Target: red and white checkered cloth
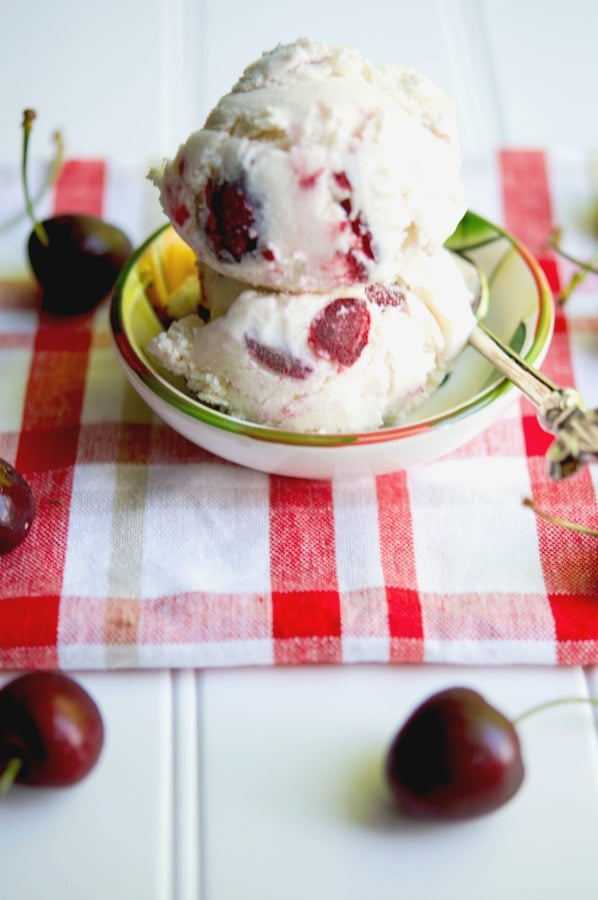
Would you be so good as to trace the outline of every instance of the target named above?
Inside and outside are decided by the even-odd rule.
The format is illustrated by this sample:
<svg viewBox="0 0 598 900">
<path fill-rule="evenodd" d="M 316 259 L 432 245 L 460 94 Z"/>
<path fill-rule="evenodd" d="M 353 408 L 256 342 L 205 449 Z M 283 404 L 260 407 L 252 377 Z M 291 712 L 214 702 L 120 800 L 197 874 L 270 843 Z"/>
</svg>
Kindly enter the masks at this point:
<svg viewBox="0 0 598 900">
<path fill-rule="evenodd" d="M 597 466 L 559 485 L 546 480 L 544 453 L 551 439 L 539 428 L 532 405 L 522 399 L 486 433 L 444 459 L 378 478 L 334 483 L 288 479 L 247 470 L 216 458 L 187 442 L 155 418 L 127 384 L 109 344 L 106 306 L 82 320 L 57 322 L 38 317 L 32 287 L 14 279 L 15 271 L 25 272 L 26 221 L 0 232 L 0 456 L 14 463 L 30 482 L 37 501 L 37 515 L 26 542 L 0 560 L 0 667 L 84 669 L 366 662 L 565 665 L 598 663 L 598 539 L 550 524 L 522 504 L 529 495 L 547 512 L 597 528 Z M 563 225 L 572 249 L 589 256 L 596 250 L 591 236 L 576 228 L 581 215 L 596 202 L 598 187 L 590 154 L 511 150 L 466 162 L 464 171 L 473 209 L 513 231 L 539 257 L 555 290 L 571 271 L 545 247 L 553 225 Z M 39 212 L 86 210 L 123 226 L 136 242 L 149 234 L 145 175 L 99 161 L 71 161 Z M 588 405 L 598 406 L 598 279 L 591 275 L 557 316 L 556 331 L 544 371 L 558 383 L 578 386 Z M 0 172 L 0 218 L 8 218 L 21 204 L 17 172 Z"/>
</svg>

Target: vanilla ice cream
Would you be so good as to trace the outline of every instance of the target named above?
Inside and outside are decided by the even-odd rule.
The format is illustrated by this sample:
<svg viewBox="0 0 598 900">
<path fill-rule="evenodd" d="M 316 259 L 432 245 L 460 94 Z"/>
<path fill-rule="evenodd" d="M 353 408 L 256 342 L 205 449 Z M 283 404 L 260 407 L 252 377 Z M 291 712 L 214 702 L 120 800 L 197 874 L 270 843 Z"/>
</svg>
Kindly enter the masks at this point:
<svg viewBox="0 0 598 900">
<path fill-rule="evenodd" d="M 230 93 L 224 96 L 209 115 L 203 128 L 191 135 L 171 161 L 151 176 L 160 190 L 161 204 L 178 233 L 213 270 L 253 286 L 269 286 L 291 292 L 319 291 L 357 282 L 392 282 L 407 256 L 436 251 L 454 230 L 466 208 L 459 173 L 460 159 L 453 105 L 441 90 L 409 67 L 373 66 L 355 50 L 304 40 L 275 48 L 248 67 Z"/>
<path fill-rule="evenodd" d="M 472 296 L 452 255 L 442 247 L 465 211 L 454 109 L 447 97 L 427 79 L 408 67 L 373 66 L 355 50 L 303 40 L 273 49 L 247 68 L 231 92 L 219 101 L 200 130 L 191 135 L 171 161 L 149 175 L 159 188 L 161 203 L 175 230 L 197 256 L 198 313 L 183 317 L 151 341 L 149 352 L 166 371 L 183 377 L 190 391 L 205 403 L 239 418 L 291 431 L 340 433 L 371 430 L 394 424 L 435 389 L 466 342 L 474 324 Z M 190 293 L 186 282 L 183 300 L 187 305 Z"/>
<path fill-rule="evenodd" d="M 187 316 L 154 338 L 148 350 L 165 369 L 184 378 L 190 391 L 204 402 L 236 417 L 288 430 L 310 432 L 344 432 L 370 430 L 397 423 L 404 414 L 427 397 L 442 379 L 455 353 L 462 347 L 472 325 L 471 296 L 455 264 L 446 251 L 440 251 L 442 258 L 435 261 L 435 268 L 447 277 L 443 315 L 436 317 L 429 284 L 410 289 L 405 282 L 386 285 L 380 283 L 356 284 L 326 292 L 298 294 L 246 287 L 212 272 L 202 283 L 211 291 L 203 300 L 218 313 L 207 325 L 197 316 Z"/>
</svg>

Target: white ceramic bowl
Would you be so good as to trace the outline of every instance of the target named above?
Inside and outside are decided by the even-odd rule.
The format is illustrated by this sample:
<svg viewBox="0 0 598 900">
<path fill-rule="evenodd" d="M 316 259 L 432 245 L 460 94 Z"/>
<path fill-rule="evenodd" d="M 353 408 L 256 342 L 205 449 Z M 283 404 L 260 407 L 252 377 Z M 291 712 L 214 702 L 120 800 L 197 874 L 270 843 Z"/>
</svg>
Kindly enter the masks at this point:
<svg viewBox="0 0 598 900">
<path fill-rule="evenodd" d="M 227 460 L 262 471 L 298 477 L 329 479 L 378 475 L 437 458 L 464 444 L 493 423 L 518 396 L 517 389 L 472 348 L 467 346 L 444 384 L 400 426 L 356 434 L 303 434 L 261 426 L 223 414 L 194 399 L 178 379 L 165 376 L 146 353 L 148 342 L 163 326 L 155 310 L 193 269 L 194 259 L 169 226 L 164 226 L 135 251 L 123 269 L 115 290 L 111 307 L 111 330 L 115 352 L 132 386 L 158 416 L 190 441 Z M 541 364 L 549 345 L 555 317 L 552 296 L 539 265 L 525 247 L 505 231 L 469 211 L 446 246 L 476 263 L 485 273 L 489 287 L 489 302 L 485 321 L 489 328 L 534 366 Z"/>
</svg>

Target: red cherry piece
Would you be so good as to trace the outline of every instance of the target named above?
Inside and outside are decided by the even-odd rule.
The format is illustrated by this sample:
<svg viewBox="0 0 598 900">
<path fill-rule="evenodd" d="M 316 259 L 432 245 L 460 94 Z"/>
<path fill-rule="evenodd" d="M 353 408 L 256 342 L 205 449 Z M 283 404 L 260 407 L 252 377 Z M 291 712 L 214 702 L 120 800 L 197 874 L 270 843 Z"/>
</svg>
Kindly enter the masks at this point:
<svg viewBox="0 0 598 900">
<path fill-rule="evenodd" d="M 361 215 L 357 215 L 352 221 L 352 226 L 354 234 L 359 238 L 359 248 L 365 256 L 374 261 L 375 257 L 372 244 L 373 239 L 370 231 L 363 222 Z"/>
<path fill-rule="evenodd" d="M 341 190 L 349 192 L 349 196 L 344 198 L 339 202 L 346 215 L 350 225 L 351 229 L 357 240 L 353 252 L 358 251 L 371 260 L 375 260 L 372 235 L 360 212 L 353 216 L 353 207 L 351 197 L 352 186 L 345 172 L 334 173 L 334 178 L 336 183 Z M 365 279 L 359 278 L 360 281 Z"/>
<path fill-rule="evenodd" d="M 365 289 L 366 296 L 369 301 L 381 307 L 399 307 L 405 304 L 405 297 L 403 292 L 396 286 L 387 286 L 376 283 L 367 285 Z"/>
<path fill-rule="evenodd" d="M 345 172 L 337 172 L 332 175 L 338 187 L 342 190 L 350 192 L 351 190 L 351 184 Z"/>
<path fill-rule="evenodd" d="M 370 314 L 365 301 L 357 298 L 345 297 L 336 299 L 323 308 L 311 322 L 308 339 L 309 344 L 316 355 L 338 362 L 345 366 L 352 366 L 360 356 L 368 340 L 370 324 Z"/>
<path fill-rule="evenodd" d="M 324 169 L 318 169 L 318 170 L 301 175 L 298 180 L 300 188 L 303 190 L 310 190 L 314 188 L 321 177 L 323 173 Z"/>
<path fill-rule="evenodd" d="M 362 217 L 359 213 L 355 217 L 351 217 L 352 213 L 352 208 L 351 201 L 347 199 L 341 202 L 341 205 L 347 214 L 353 234 L 356 236 L 357 240 L 355 249 L 360 251 L 368 258 L 374 260 L 374 254 L 372 246 L 372 235 L 368 228 L 364 225 Z"/>
<path fill-rule="evenodd" d="M 173 217 L 175 221 L 179 226 L 183 226 L 190 218 L 191 214 L 188 208 L 185 204 L 179 204 L 173 211 Z"/>
<path fill-rule="evenodd" d="M 205 192 L 208 214 L 205 226 L 206 238 L 218 260 L 240 262 L 243 257 L 255 251 L 257 244 L 257 233 L 254 208 L 248 199 L 242 184 L 225 182 L 216 185 L 211 179 L 206 185 Z"/>
<path fill-rule="evenodd" d="M 0 458 L 0 554 L 8 553 L 22 542 L 29 532 L 30 527 L 35 514 L 35 504 L 32 492 L 27 482 L 14 467 Z"/>
<path fill-rule="evenodd" d="M 21 760 L 21 765 L 15 780 L 27 785 L 62 787 L 77 783 L 89 773 L 98 760 L 104 741 L 103 722 L 96 703 L 80 684 L 62 673 L 37 671 L 23 675 L 6 684 L 0 691 L 0 776 L 4 772 L 10 760 Z"/>
<path fill-rule="evenodd" d="M 248 352 L 256 361 L 276 374 L 302 380 L 308 377 L 313 371 L 312 366 L 308 363 L 268 346 L 262 344 L 255 339 L 246 335 L 245 342 Z"/>
<path fill-rule="evenodd" d="M 386 772 L 388 783 L 400 809 L 409 816 L 426 819 L 464 819 L 486 814 L 505 804 L 518 790 L 524 778 L 524 768 L 518 736 L 512 723 L 478 693 L 468 688 L 455 687 L 435 694 L 417 708 L 400 730 L 391 745 L 386 762 Z"/>
<path fill-rule="evenodd" d="M 368 281 L 368 272 L 364 262 L 356 257 L 353 251 L 349 251 L 344 257 L 345 269 L 345 277 L 347 282 L 352 283 L 363 283 Z"/>
</svg>

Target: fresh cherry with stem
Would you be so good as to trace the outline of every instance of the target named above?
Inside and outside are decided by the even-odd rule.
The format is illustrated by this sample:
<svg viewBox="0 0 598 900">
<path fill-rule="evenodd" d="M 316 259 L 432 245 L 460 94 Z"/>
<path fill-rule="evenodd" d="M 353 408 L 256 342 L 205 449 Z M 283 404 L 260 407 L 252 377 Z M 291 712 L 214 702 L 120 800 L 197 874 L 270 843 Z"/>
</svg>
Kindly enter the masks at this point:
<svg viewBox="0 0 598 900">
<path fill-rule="evenodd" d="M 385 772 L 388 785 L 399 809 L 409 817 L 427 820 L 455 820 L 471 818 L 489 813 L 504 805 L 516 794 L 524 780 L 525 770 L 517 728 L 520 722 L 539 711 L 564 703 L 583 702 L 596 705 L 598 701 L 587 698 L 563 698 L 543 703 L 510 720 L 485 700 L 481 694 L 467 687 L 453 687 L 434 694 L 418 706 L 405 722 L 391 743 L 387 756 Z"/>
<path fill-rule="evenodd" d="M 23 115 L 23 142 L 22 179 L 27 210 L 33 226 L 27 246 L 31 268 L 42 290 L 41 310 L 57 315 L 76 315 L 90 311 L 112 290 L 122 266 L 132 251 L 132 245 L 122 230 L 96 217 L 82 214 L 61 214 L 39 222 L 36 218 L 28 186 L 27 163 L 30 134 L 36 113 L 28 108 Z"/>
<path fill-rule="evenodd" d="M 20 676 L 7 683 L 0 691 L 0 797 L 16 782 L 32 786 L 64 787 L 73 785 L 82 780 L 96 764 L 104 744 L 104 729 L 102 717 L 94 700 L 78 682 L 61 672 L 35 671 Z"/>
</svg>

